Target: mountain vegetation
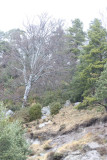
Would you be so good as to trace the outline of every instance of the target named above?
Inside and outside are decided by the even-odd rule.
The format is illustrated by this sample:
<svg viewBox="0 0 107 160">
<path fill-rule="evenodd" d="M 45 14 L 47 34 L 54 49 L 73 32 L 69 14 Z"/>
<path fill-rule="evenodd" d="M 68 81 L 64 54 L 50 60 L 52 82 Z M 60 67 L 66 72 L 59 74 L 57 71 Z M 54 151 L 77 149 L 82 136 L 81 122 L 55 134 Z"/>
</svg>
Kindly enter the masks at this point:
<svg viewBox="0 0 107 160">
<path fill-rule="evenodd" d="M 50 19 L 46 14 L 43 14 L 38 17 L 38 21 L 33 23 L 28 22 L 28 23 L 23 30 L 19 29 L 15 29 L 5 32 L 0 31 L 0 102 L 1 100 L 0 107 L 0 159 L 3 160 L 25 160 L 28 153 L 28 146 L 23 137 L 25 134 L 22 130 L 21 124 L 37 119 L 41 118 L 42 113 L 41 112 L 43 106 L 50 106 L 52 117 L 56 116 L 67 100 L 72 104 L 79 102 L 75 109 L 87 109 L 90 107 L 94 108 L 99 106 L 107 111 L 107 30 L 103 25 L 101 20 L 95 19 L 91 22 L 88 30 L 84 33 L 83 24 L 79 19 L 72 20 L 71 26 L 67 28 L 64 27 L 64 22 L 61 20 Z M 10 117 L 6 117 L 6 111 L 11 110 L 15 116 Z M 16 156 L 16 159 L 12 158 Z"/>
</svg>

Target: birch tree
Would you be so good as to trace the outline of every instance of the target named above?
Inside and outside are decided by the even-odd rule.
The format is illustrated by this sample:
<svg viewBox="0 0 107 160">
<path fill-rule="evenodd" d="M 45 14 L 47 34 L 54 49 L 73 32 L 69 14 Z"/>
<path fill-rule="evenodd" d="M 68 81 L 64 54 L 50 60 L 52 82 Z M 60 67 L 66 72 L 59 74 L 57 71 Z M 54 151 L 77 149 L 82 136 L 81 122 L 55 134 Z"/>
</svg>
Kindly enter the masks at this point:
<svg viewBox="0 0 107 160">
<path fill-rule="evenodd" d="M 51 21 L 50 18 L 45 15 L 43 15 L 38 18 L 39 22 L 36 24 L 32 24 L 28 23 L 28 24 L 25 31 L 17 30 L 12 30 L 9 35 L 10 35 L 10 38 L 12 50 L 12 55 L 11 53 L 14 62 L 13 67 L 21 73 L 24 81 L 25 89 L 23 98 L 23 102 L 22 107 L 25 107 L 27 102 L 28 97 L 33 84 L 37 82 L 39 79 L 41 77 L 49 73 L 53 68 L 52 62 L 51 61 L 54 50 L 52 49 L 51 40 L 55 32 L 58 27 L 58 23 L 54 22 L 56 21 Z"/>
</svg>

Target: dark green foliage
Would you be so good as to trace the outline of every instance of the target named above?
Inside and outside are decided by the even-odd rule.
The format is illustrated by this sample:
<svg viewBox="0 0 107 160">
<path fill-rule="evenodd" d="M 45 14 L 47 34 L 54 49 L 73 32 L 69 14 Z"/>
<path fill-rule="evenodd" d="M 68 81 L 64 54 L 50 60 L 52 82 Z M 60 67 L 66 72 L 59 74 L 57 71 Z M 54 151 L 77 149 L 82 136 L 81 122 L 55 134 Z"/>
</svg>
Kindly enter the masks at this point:
<svg viewBox="0 0 107 160">
<path fill-rule="evenodd" d="M 37 103 L 37 104 L 32 105 L 29 110 L 29 114 L 31 122 L 33 120 L 40 119 L 42 114 L 41 111 L 41 104 Z"/>
<path fill-rule="evenodd" d="M 105 101 L 103 100 L 107 98 L 107 62 L 104 67 L 104 70 L 101 74 L 100 78 L 97 80 L 96 85 L 96 94 L 95 95 L 98 101 Z"/>
<path fill-rule="evenodd" d="M 76 20 L 72 21 L 72 27 L 69 28 L 68 31 L 69 47 L 69 50 L 72 51 L 70 52 L 74 54 L 74 58 L 76 58 L 77 60 L 77 58 L 80 54 L 80 49 L 83 44 L 83 43 L 85 40 L 85 32 L 83 32 L 83 23 L 78 19 L 74 19 Z"/>
<path fill-rule="evenodd" d="M 80 103 L 80 104 L 75 107 L 78 109 L 85 109 L 89 106 L 92 105 L 95 101 L 96 103 L 96 98 L 94 97 L 87 97 L 83 99 L 85 100 L 84 101 Z"/>
<path fill-rule="evenodd" d="M 21 103 L 14 103 L 14 101 L 10 99 L 5 99 L 4 101 L 4 105 L 5 105 L 7 109 L 9 109 L 13 111 L 17 111 L 21 109 Z"/>
<path fill-rule="evenodd" d="M 49 91 L 44 93 L 44 96 L 42 98 L 42 102 L 43 106 L 45 106 L 49 105 L 49 104 L 57 101 L 61 103 L 62 104 L 64 104 L 66 100 L 68 100 L 70 98 L 71 90 L 69 90 L 69 85 L 65 86 L 63 86 L 63 87 L 58 89 L 54 91 Z"/>
<path fill-rule="evenodd" d="M 96 85 L 96 89 L 95 96 L 97 100 L 97 102 L 102 104 L 102 106 L 103 104 L 106 109 L 107 107 L 107 62 L 104 67 L 104 70 L 101 74 L 100 78 L 97 80 Z"/>
<path fill-rule="evenodd" d="M 97 19 L 95 19 L 91 25 L 88 33 L 88 37 L 89 41 L 88 45 L 84 46 L 84 50 L 80 57 L 80 63 L 78 66 L 77 71 L 72 81 L 71 86 L 72 93 L 71 98 L 72 101 L 81 101 L 83 102 L 79 105 L 80 107 L 80 108 L 88 106 L 91 102 L 92 99 L 95 94 L 95 86 L 96 82 L 99 78 L 104 68 L 104 64 L 106 63 L 107 59 L 107 48 L 106 35 L 107 35 L 106 31 L 102 26 L 101 22 Z"/>
<path fill-rule="evenodd" d="M 6 119 L 5 114 L 5 110 L 6 112 L 5 108 L 1 102 L 0 105 L 0 159 L 3 160 L 26 160 L 28 153 L 28 145 L 24 137 L 24 131 L 22 129 L 21 124 L 17 121 L 10 122 L 8 116 Z"/>
<path fill-rule="evenodd" d="M 61 105 L 60 102 L 53 102 L 50 107 L 51 111 L 51 115 L 55 115 L 58 114 L 60 109 L 61 109 Z"/>
</svg>

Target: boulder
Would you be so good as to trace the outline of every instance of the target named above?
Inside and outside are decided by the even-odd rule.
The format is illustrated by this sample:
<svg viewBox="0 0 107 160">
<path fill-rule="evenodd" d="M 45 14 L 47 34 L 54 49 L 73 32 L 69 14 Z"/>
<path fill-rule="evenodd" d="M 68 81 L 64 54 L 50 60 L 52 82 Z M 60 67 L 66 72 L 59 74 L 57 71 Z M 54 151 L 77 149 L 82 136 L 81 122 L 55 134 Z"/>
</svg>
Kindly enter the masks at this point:
<svg viewBox="0 0 107 160">
<path fill-rule="evenodd" d="M 45 106 L 47 107 L 43 107 L 41 111 L 43 116 L 46 116 L 50 115 L 50 106 Z"/>
<path fill-rule="evenodd" d="M 89 143 L 85 145 L 84 144 L 83 150 L 86 152 L 91 150 L 95 150 L 101 146 L 96 142 L 91 142 Z"/>
<path fill-rule="evenodd" d="M 72 151 L 72 154 L 67 156 L 67 157 L 64 158 L 64 160 L 101 160 L 101 156 L 100 155 L 96 150 L 92 150 L 92 151 L 87 152 L 84 154 L 80 153 L 76 152 L 78 153 L 74 152 L 74 154 Z"/>
<path fill-rule="evenodd" d="M 76 106 L 80 104 L 82 102 L 78 102 L 74 103 L 74 106 Z"/>
<path fill-rule="evenodd" d="M 10 116 L 8 117 L 10 117 L 14 115 L 14 112 L 12 110 L 8 110 L 6 113 L 6 117 Z"/>
<path fill-rule="evenodd" d="M 40 118 L 42 119 L 46 119 L 48 117 L 44 115 Z"/>
<path fill-rule="evenodd" d="M 70 99 L 69 101 L 68 99 L 64 105 L 64 107 L 67 107 L 71 105 Z"/>
<path fill-rule="evenodd" d="M 93 150 L 88 152 L 80 159 L 83 160 L 101 160 L 101 156 L 100 155 L 96 150 Z"/>
</svg>

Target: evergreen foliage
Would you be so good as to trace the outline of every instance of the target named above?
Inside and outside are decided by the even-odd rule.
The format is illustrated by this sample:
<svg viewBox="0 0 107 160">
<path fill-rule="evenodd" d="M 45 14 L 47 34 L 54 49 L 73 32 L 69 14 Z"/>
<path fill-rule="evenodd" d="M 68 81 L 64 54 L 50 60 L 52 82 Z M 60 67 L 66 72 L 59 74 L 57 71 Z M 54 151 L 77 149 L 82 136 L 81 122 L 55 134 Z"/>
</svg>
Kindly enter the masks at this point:
<svg viewBox="0 0 107 160">
<path fill-rule="evenodd" d="M 47 106 L 52 103 L 55 102 L 61 102 L 59 103 L 64 104 L 66 100 L 68 100 L 70 97 L 71 92 L 69 89 L 68 91 L 69 85 L 66 86 L 66 85 L 62 87 L 61 87 L 58 89 L 54 91 L 50 90 L 52 91 L 49 91 L 45 92 L 42 98 L 42 102 L 43 106 Z"/>
<path fill-rule="evenodd" d="M 40 119 L 42 114 L 41 111 L 41 104 L 37 103 L 38 104 L 34 104 L 30 107 L 29 112 L 30 120 L 32 121 L 33 120 Z"/>
<path fill-rule="evenodd" d="M 85 40 L 85 32 L 83 32 L 83 23 L 78 19 L 74 19 L 76 20 L 72 21 L 72 27 L 69 28 L 68 31 L 69 47 L 70 52 L 74 54 L 75 55 L 73 55 L 76 60 L 80 54 L 80 50 L 82 45 L 83 45 L 83 43 Z"/>
<path fill-rule="evenodd" d="M 26 160 L 28 153 L 28 146 L 24 137 L 24 133 L 22 129 L 21 125 L 18 121 L 12 122 L 9 121 L 9 117 L 6 117 L 5 112 L 6 114 L 6 111 L 2 103 L 0 103 L 0 159 L 3 160 Z"/>
<path fill-rule="evenodd" d="M 107 111 L 107 62 L 104 67 L 104 70 L 101 74 L 100 78 L 97 80 L 96 85 L 96 91 L 95 96 L 98 102 L 99 103 L 103 105 L 104 105 L 104 106 Z"/>
<path fill-rule="evenodd" d="M 55 115 L 58 114 L 60 109 L 61 109 L 61 105 L 60 102 L 53 102 L 51 105 L 51 109 L 50 107 L 51 111 L 51 115 Z"/>
<path fill-rule="evenodd" d="M 72 91 L 73 91 L 72 94 L 71 100 L 74 101 L 83 101 L 83 108 L 85 103 L 86 104 L 85 106 L 89 105 L 87 98 L 90 99 L 90 100 L 88 101 L 94 101 L 93 100 L 93 97 L 95 93 L 95 86 L 96 82 L 100 76 L 102 71 L 103 71 L 104 65 L 106 63 L 107 59 L 107 48 L 106 35 L 107 35 L 106 31 L 102 26 L 101 22 L 97 19 L 95 19 L 91 24 L 88 33 L 88 37 L 89 41 L 88 45 L 84 46 L 84 48 L 83 52 L 80 57 L 80 63 L 77 69 L 77 71 L 71 85 Z M 89 98 L 87 97 L 91 97 Z M 92 100 L 91 99 L 90 98 L 92 98 Z"/>
</svg>

